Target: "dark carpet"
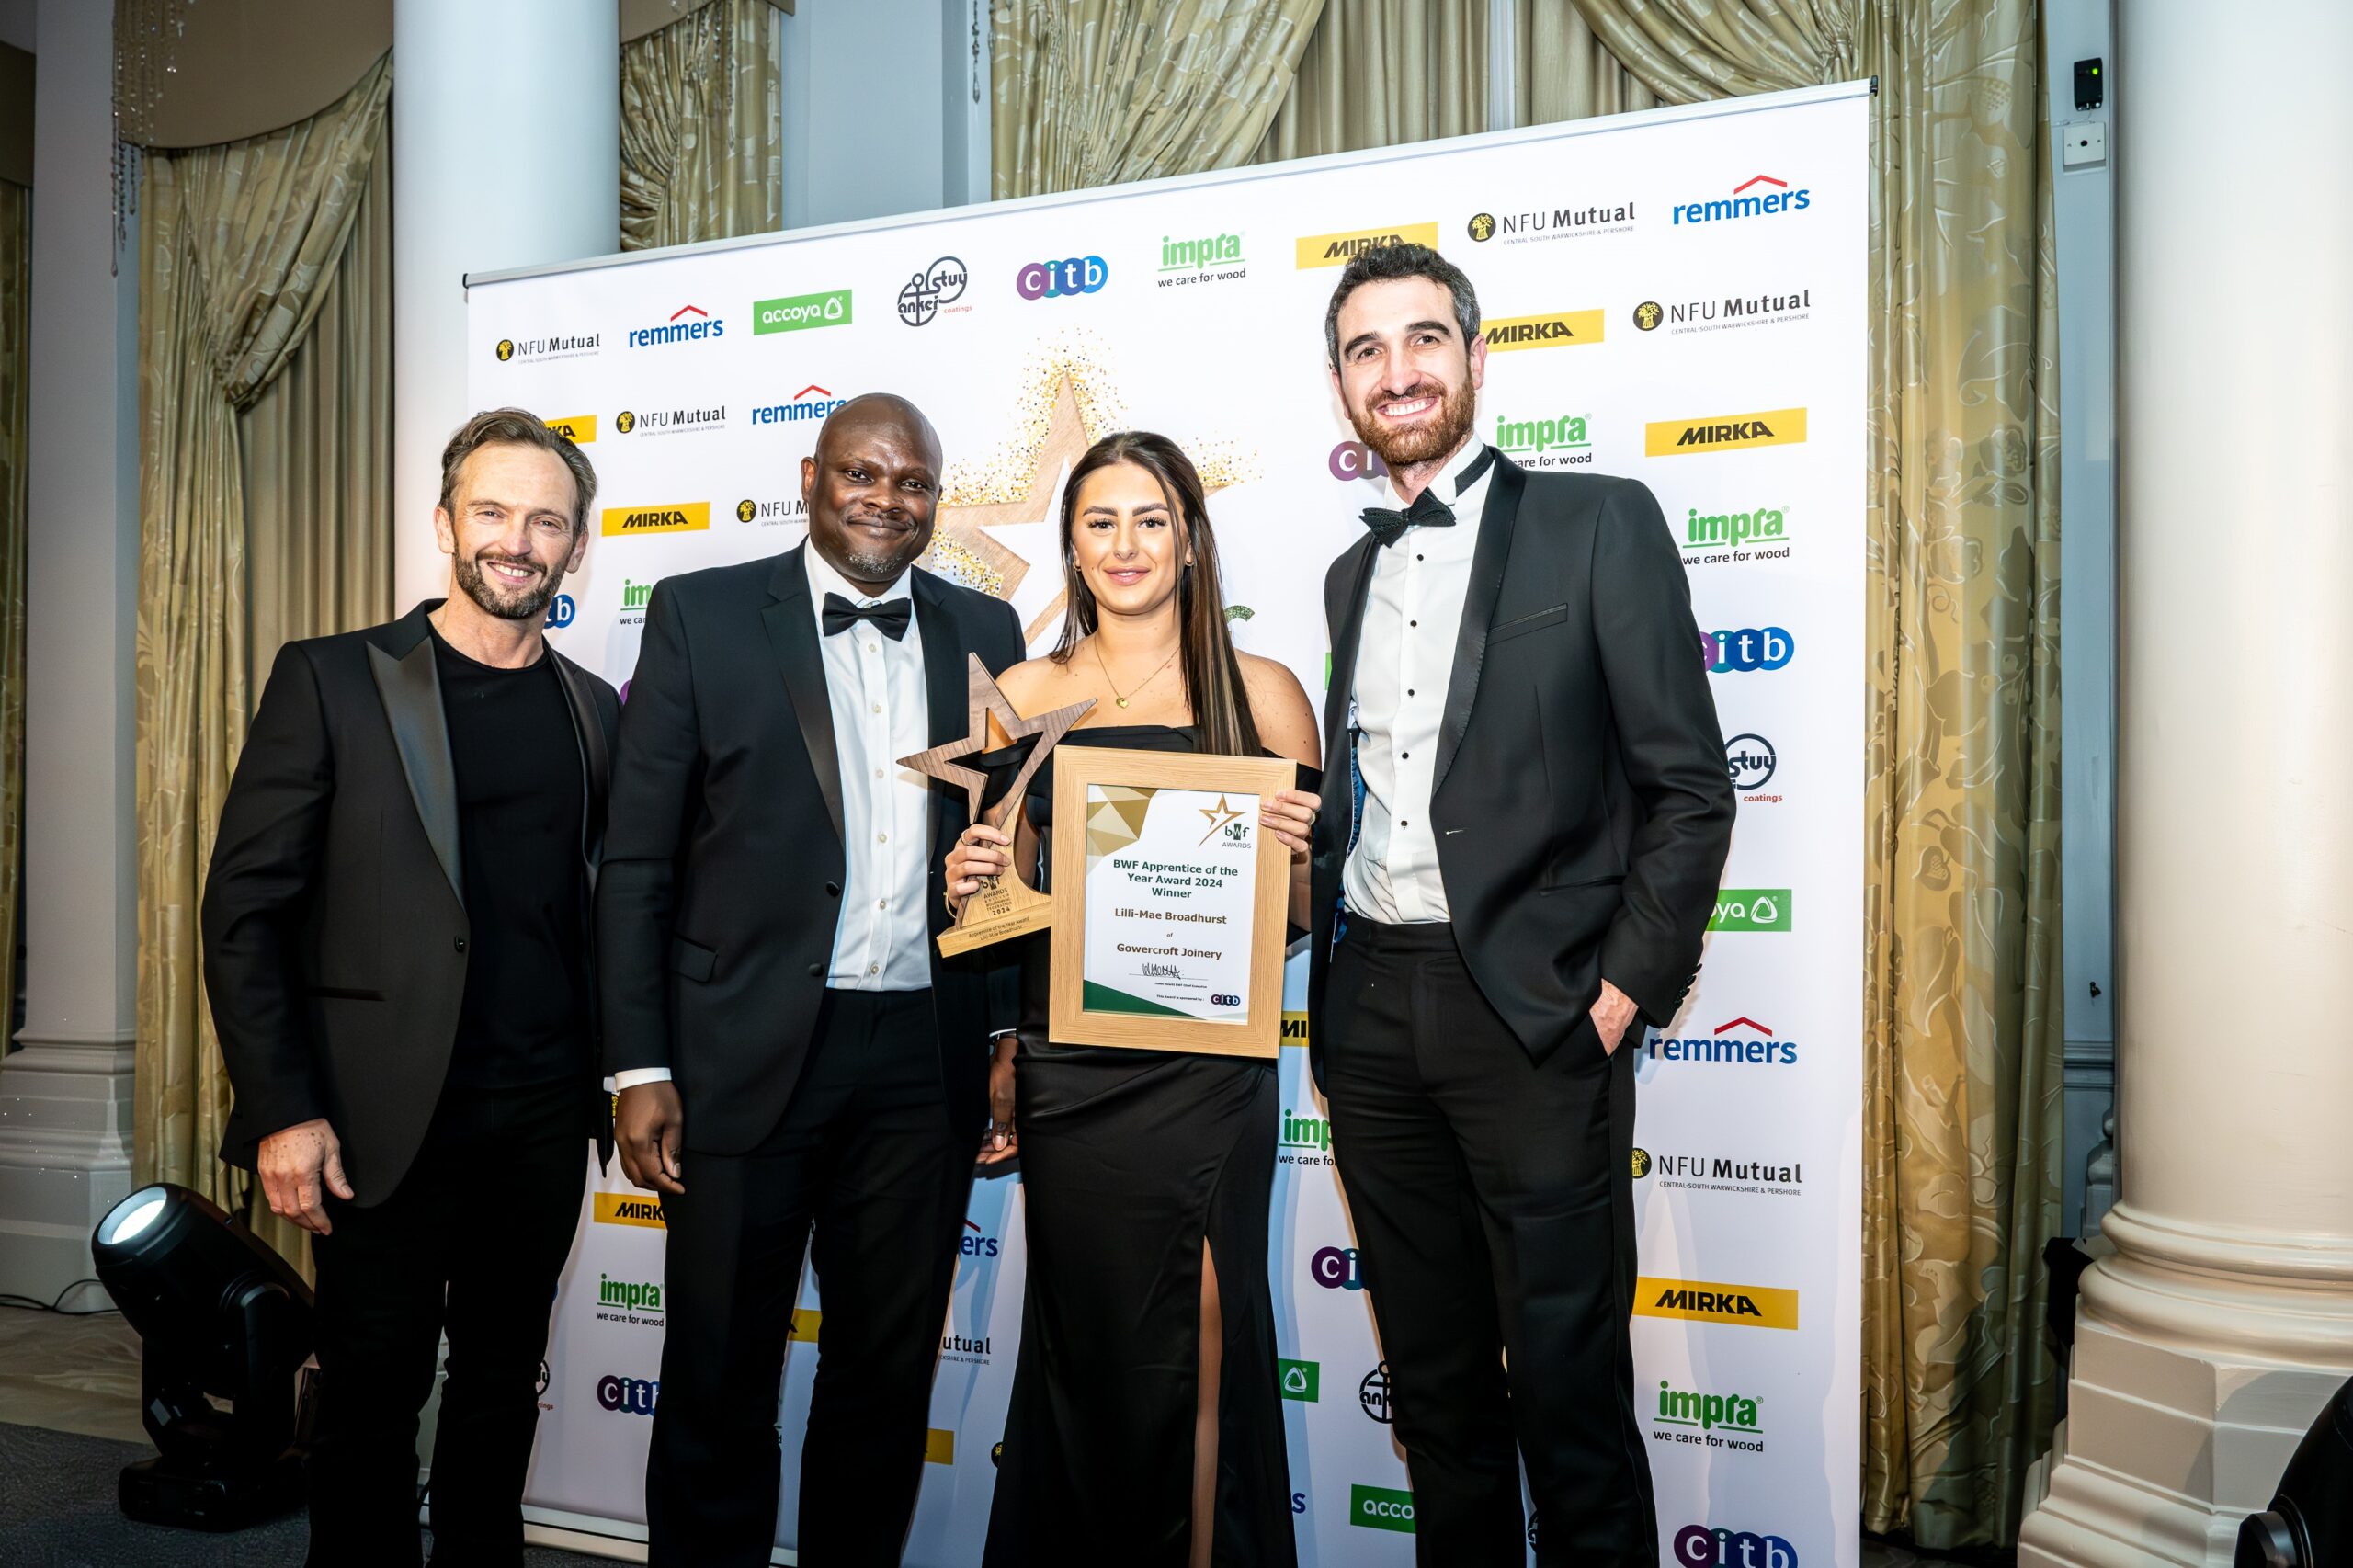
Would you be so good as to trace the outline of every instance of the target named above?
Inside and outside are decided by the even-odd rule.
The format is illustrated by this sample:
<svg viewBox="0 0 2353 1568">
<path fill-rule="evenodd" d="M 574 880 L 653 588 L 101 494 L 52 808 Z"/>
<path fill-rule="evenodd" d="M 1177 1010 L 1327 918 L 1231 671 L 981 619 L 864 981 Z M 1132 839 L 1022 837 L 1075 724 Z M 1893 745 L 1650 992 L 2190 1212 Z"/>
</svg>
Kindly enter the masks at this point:
<svg viewBox="0 0 2353 1568">
<path fill-rule="evenodd" d="M 151 1447 L 0 1423 L 0 1564 L 9 1568 L 301 1568 L 309 1532 L 300 1512 L 234 1534 L 218 1535 L 135 1523 L 122 1517 L 116 1505 L 117 1478 L 121 1466 L 153 1454 Z M 529 1548 L 524 1555 L 529 1568 L 608 1568 L 608 1561 L 546 1548 Z"/>
</svg>

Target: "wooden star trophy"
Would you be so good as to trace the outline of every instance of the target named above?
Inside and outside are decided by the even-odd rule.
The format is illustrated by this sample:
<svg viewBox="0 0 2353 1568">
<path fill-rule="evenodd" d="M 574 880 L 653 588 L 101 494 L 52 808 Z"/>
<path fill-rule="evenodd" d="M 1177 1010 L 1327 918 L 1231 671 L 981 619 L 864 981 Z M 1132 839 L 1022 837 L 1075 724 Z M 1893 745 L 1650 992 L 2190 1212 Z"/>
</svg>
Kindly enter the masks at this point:
<svg viewBox="0 0 2353 1568">
<path fill-rule="evenodd" d="M 1021 811 L 1028 785 L 1050 752 L 1096 701 L 1092 699 L 1029 719 L 1017 714 L 977 654 L 968 654 L 968 736 L 900 760 L 900 765 L 966 790 L 969 817 L 1006 832 Z M 965 900 L 953 926 L 937 939 L 941 954 L 949 956 L 1051 926 L 1054 900 L 1024 884 L 1015 866 L 1006 877 L 983 879 L 979 890 Z M 988 781 L 986 774 L 961 765 L 958 759 L 988 750 L 992 713 L 1010 741 L 1038 737 L 1007 791 L 984 814 L 980 805 Z"/>
</svg>

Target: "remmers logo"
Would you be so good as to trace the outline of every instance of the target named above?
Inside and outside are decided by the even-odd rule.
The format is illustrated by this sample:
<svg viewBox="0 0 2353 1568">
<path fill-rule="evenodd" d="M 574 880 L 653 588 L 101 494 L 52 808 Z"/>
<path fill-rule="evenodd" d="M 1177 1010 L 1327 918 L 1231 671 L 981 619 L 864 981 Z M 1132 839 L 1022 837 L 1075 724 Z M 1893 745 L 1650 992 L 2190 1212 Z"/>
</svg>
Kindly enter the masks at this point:
<svg viewBox="0 0 2353 1568">
<path fill-rule="evenodd" d="M 725 318 L 713 316 L 699 306 L 688 304 L 672 312 L 667 321 L 659 325 L 631 330 L 627 335 L 627 346 L 632 348 L 670 346 L 715 338 L 724 335 Z"/>
<path fill-rule="evenodd" d="M 1023 300 L 1063 298 L 1099 292 L 1108 283 L 1108 264 L 1097 255 L 1055 261 L 1033 262 L 1021 267 L 1016 276 L 1017 291 Z"/>
<path fill-rule="evenodd" d="M 998 1237 L 985 1233 L 980 1225 L 968 1218 L 966 1227 L 970 1233 L 962 1236 L 960 1243 L 961 1256 L 995 1258 L 1000 1256 L 1001 1243 Z"/>
<path fill-rule="evenodd" d="M 1408 1533 L 1415 1533 L 1415 1511 L 1412 1494 L 1409 1491 L 1352 1484 L 1350 1491 L 1349 1517 L 1351 1525 Z"/>
<path fill-rule="evenodd" d="M 1799 1325 L 1799 1292 L 1794 1290 L 1642 1277 L 1638 1278 L 1634 1307 L 1635 1315 L 1723 1324 L 1740 1326 L 1795 1330 Z"/>
<path fill-rule="evenodd" d="M 1358 1249 L 1327 1246 L 1317 1251 L 1311 1259 L 1309 1268 L 1312 1278 L 1324 1289 L 1363 1290 Z"/>
<path fill-rule="evenodd" d="M 1597 309 L 1491 320 L 1483 325 L 1483 335 L 1491 352 L 1510 351 L 1597 344 L 1604 341 L 1604 312 Z"/>
<path fill-rule="evenodd" d="M 1672 223 L 1677 226 L 1793 214 L 1810 208 L 1810 187 L 1792 188 L 1789 181 L 1768 175 L 1756 175 L 1735 186 L 1729 197 L 1677 204 L 1672 207 Z"/>
<path fill-rule="evenodd" d="M 844 289 L 755 301 L 755 335 L 847 325 L 853 322 L 853 290 Z"/>
<path fill-rule="evenodd" d="M 1645 456 L 1655 457 L 1700 454 L 1778 445 L 1801 444 L 1806 440 L 1806 409 L 1795 408 L 1687 419 L 1650 422 L 1645 426 Z"/>
<path fill-rule="evenodd" d="M 1435 221 L 1300 237 L 1294 242 L 1297 268 L 1342 266 L 1366 250 L 1412 242 L 1436 250 L 1438 243 L 1438 226 Z"/>
<path fill-rule="evenodd" d="M 786 403 L 755 406 L 751 412 L 751 423 L 755 425 L 822 421 L 847 400 L 835 397 L 827 389 L 813 383 L 803 388 Z"/>
<path fill-rule="evenodd" d="M 1797 1551 L 1786 1539 L 1772 1534 L 1757 1534 L 1695 1524 L 1677 1530 L 1672 1546 L 1673 1562 L 1691 1568 L 1802 1568 Z"/>
<path fill-rule="evenodd" d="M 1711 1034 L 1698 1036 L 1658 1036 L 1642 1048 L 1656 1061 L 1773 1066 L 1796 1064 L 1799 1051 L 1793 1041 L 1778 1038 L 1772 1028 L 1744 1016 L 1717 1026 Z"/>
<path fill-rule="evenodd" d="M 1794 638 L 1780 627 L 1768 626 L 1761 628 L 1720 630 L 1700 634 L 1704 659 L 1710 671 L 1716 674 L 1778 671 L 1787 665 L 1794 655 Z"/>
<path fill-rule="evenodd" d="M 1526 467 L 1539 469 L 1587 465 L 1593 461 L 1587 417 L 1561 415 L 1542 419 L 1515 419 L 1506 415 L 1497 415 L 1494 444 Z"/>
</svg>

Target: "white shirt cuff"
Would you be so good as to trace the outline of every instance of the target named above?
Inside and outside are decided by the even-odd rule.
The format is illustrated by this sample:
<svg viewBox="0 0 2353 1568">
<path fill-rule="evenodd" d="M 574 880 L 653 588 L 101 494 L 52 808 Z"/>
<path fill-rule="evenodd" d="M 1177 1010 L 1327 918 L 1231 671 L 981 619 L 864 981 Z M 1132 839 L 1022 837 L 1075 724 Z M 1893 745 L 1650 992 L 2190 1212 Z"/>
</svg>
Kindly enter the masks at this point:
<svg viewBox="0 0 2353 1568">
<path fill-rule="evenodd" d="M 616 1071 L 612 1075 L 616 1094 L 643 1084 L 669 1081 L 672 1077 L 670 1069 L 656 1067 Z"/>
</svg>

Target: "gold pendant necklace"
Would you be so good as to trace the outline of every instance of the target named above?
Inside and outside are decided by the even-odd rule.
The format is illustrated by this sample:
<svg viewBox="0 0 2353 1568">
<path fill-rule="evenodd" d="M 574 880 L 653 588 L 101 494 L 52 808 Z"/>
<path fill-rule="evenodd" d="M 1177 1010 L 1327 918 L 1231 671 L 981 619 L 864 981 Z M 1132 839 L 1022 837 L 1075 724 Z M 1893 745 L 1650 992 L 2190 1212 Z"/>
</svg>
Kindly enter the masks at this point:
<svg viewBox="0 0 2353 1568">
<path fill-rule="evenodd" d="M 1113 690 L 1116 706 L 1123 710 L 1130 707 L 1130 696 L 1142 690 L 1167 668 L 1182 647 L 1181 636 L 1176 647 L 1143 682 L 1131 688 L 1131 695 L 1121 695 L 1108 672 L 1108 665 L 1101 653 L 1099 637 L 1090 642 L 1097 656 L 1098 667 L 1104 675 L 1107 685 Z"/>
</svg>

